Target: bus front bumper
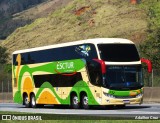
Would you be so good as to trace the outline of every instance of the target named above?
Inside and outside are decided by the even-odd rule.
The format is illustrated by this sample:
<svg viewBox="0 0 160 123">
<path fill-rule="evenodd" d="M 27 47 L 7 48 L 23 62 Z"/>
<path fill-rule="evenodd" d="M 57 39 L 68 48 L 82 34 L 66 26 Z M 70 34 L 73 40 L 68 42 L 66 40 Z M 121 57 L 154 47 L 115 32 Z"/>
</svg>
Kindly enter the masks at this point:
<svg viewBox="0 0 160 123">
<path fill-rule="evenodd" d="M 103 100 L 102 101 L 102 105 L 120 105 L 133 104 L 142 104 L 143 102 L 143 97 L 138 97 L 140 98 L 128 98 L 124 99 L 116 98 L 107 98 Z"/>
</svg>

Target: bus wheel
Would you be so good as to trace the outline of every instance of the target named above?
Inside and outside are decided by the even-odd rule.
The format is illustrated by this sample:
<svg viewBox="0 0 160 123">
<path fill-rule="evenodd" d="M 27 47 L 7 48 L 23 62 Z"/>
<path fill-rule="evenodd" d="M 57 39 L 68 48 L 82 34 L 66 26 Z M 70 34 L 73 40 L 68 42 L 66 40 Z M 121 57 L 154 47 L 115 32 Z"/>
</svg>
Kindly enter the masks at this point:
<svg viewBox="0 0 160 123">
<path fill-rule="evenodd" d="M 75 94 L 74 93 L 71 97 L 71 107 L 75 109 L 78 109 L 79 107 L 78 96 Z"/>
<path fill-rule="evenodd" d="M 36 99 L 34 94 L 32 94 L 30 98 L 31 102 L 31 106 L 32 108 L 36 108 Z"/>
<path fill-rule="evenodd" d="M 23 98 L 24 104 L 27 109 L 28 107 L 29 109 L 30 105 L 29 99 L 26 93 Z"/>
<path fill-rule="evenodd" d="M 82 97 L 81 101 L 83 101 L 81 103 L 83 108 L 85 109 L 89 109 L 88 100 L 88 96 L 85 94 L 83 94 Z"/>
</svg>

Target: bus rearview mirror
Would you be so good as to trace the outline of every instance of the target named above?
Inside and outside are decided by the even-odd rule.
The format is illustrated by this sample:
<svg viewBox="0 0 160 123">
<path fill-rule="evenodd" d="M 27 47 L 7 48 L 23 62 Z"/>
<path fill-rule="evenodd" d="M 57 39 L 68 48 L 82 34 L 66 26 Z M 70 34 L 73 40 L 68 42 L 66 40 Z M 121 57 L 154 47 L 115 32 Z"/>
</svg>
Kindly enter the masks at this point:
<svg viewBox="0 0 160 123">
<path fill-rule="evenodd" d="M 141 62 L 145 63 L 146 64 L 148 69 L 148 73 L 152 73 L 152 64 L 150 60 L 143 58 L 141 58 Z"/>
<path fill-rule="evenodd" d="M 101 67 L 102 74 L 105 74 L 106 72 L 106 66 L 104 61 L 102 60 L 96 59 L 92 59 L 95 61 L 99 63 L 100 63 Z"/>
</svg>

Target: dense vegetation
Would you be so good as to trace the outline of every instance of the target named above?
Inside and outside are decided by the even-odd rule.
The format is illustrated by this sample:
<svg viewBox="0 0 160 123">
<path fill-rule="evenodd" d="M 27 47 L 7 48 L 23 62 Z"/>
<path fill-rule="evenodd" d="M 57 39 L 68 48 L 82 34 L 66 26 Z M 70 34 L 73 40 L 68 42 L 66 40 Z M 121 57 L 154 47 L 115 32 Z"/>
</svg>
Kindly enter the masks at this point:
<svg viewBox="0 0 160 123">
<path fill-rule="evenodd" d="M 33 21 L 29 19 L 25 21 L 19 20 L 13 20 L 13 16 L 14 14 L 25 10 L 33 6 L 43 2 L 47 0 L 0 0 L 0 39 L 4 39 L 10 34 L 18 27 L 23 26 L 28 23 L 30 23 Z"/>
<path fill-rule="evenodd" d="M 1 47 L 0 45 L 0 87 L 2 87 L 2 83 L 4 80 L 3 87 L 5 91 L 6 91 L 8 87 L 6 82 L 9 81 L 10 83 L 11 79 L 11 75 L 12 69 L 11 64 L 8 64 L 7 62 L 8 56 L 9 54 L 5 51 L 8 50 L 4 47 Z M 0 88 L 0 92 L 2 92 L 2 89 L 1 91 L 2 88 Z"/>
<path fill-rule="evenodd" d="M 40 3 L 46 1 L 44 0 L 1 0 L 0 2 L 1 6 L 0 10 L 1 14 L 1 18 L 2 16 L 5 17 L 9 15 L 11 15 L 24 10 L 32 6 Z"/>
<path fill-rule="evenodd" d="M 142 56 L 147 58 L 151 60 L 153 64 L 153 67 L 157 69 L 160 69 L 160 0 L 149 0 L 143 3 L 142 8 L 146 10 L 148 14 L 148 35 L 145 42 L 143 42 L 140 46 L 140 50 L 142 54 Z"/>
<path fill-rule="evenodd" d="M 142 43 L 141 43 L 139 48 L 141 53 L 141 56 L 150 59 L 152 61 L 153 69 L 153 76 L 152 76 L 149 74 L 144 74 L 145 82 L 145 86 L 156 86 L 154 87 L 160 86 L 160 0 L 148 0 L 139 6 L 146 11 L 148 18 L 148 31 L 147 29 L 148 34 L 145 41 Z"/>
</svg>

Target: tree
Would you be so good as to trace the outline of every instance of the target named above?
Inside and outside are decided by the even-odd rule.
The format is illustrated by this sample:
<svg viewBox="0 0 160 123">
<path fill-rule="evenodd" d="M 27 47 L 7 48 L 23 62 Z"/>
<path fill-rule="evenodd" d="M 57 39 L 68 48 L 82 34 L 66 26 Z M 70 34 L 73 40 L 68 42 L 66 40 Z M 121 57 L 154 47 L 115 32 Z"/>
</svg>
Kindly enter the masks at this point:
<svg viewBox="0 0 160 123">
<path fill-rule="evenodd" d="M 154 68 L 159 69 L 160 67 L 160 1 L 158 0 L 149 0 L 144 2 L 146 6 L 148 15 L 148 35 L 146 41 L 142 44 L 140 46 L 141 56 L 145 57 L 151 60 Z"/>
<path fill-rule="evenodd" d="M 153 31 L 155 32 L 149 35 L 147 40 L 144 44 L 140 45 L 140 50 L 142 54 L 142 56 L 147 58 L 151 60 L 154 68 L 160 68 L 160 28 L 157 29 Z"/>
<path fill-rule="evenodd" d="M 6 51 L 8 50 L 4 47 L 0 46 L 0 64 L 3 64 L 7 63 L 8 55 L 9 55 Z"/>
</svg>

